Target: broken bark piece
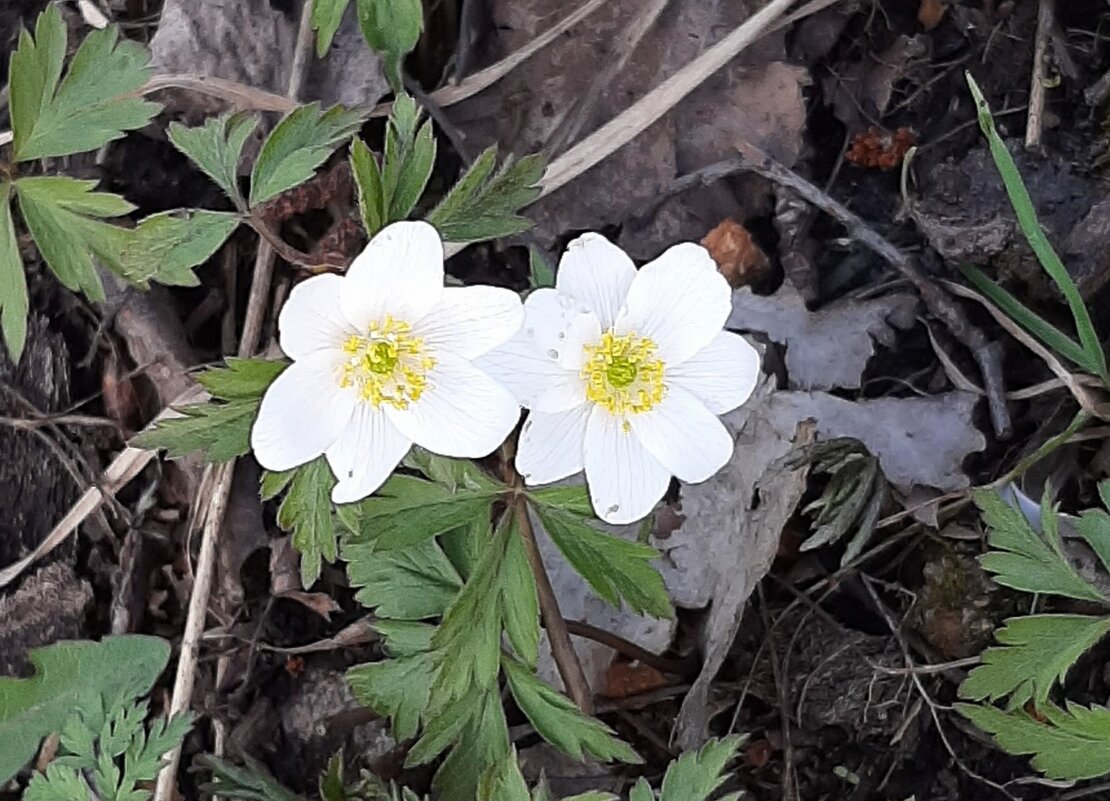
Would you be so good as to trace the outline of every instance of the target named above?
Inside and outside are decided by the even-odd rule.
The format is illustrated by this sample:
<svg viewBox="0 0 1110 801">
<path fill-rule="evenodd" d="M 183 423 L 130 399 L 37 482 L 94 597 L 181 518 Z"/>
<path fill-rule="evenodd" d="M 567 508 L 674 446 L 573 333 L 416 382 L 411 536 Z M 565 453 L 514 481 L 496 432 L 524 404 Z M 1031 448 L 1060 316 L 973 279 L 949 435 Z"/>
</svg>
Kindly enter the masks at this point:
<svg viewBox="0 0 1110 801">
<path fill-rule="evenodd" d="M 84 633 L 86 608 L 93 598 L 92 587 L 88 582 L 78 578 L 70 566 L 61 562 L 54 562 L 32 574 L 14 593 L 0 598 L 0 676 L 21 675 L 30 670 L 27 654 L 29 650 L 45 646 L 61 640 L 80 638 Z"/>
</svg>

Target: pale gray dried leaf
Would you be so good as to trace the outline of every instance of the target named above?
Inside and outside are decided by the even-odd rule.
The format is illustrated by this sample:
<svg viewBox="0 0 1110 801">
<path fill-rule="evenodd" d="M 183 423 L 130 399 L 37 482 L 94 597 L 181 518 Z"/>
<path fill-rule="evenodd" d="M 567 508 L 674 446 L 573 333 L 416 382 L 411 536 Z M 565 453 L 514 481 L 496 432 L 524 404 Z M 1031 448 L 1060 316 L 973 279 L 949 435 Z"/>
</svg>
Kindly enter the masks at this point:
<svg viewBox="0 0 1110 801">
<path fill-rule="evenodd" d="M 833 107 L 834 115 L 854 133 L 864 130 L 885 114 L 892 97 L 895 84 L 915 69 L 923 67 L 927 64 L 927 45 L 923 36 L 898 36 L 882 53 L 866 51 L 860 60 L 828 74 L 823 80 L 823 95 Z"/>
<path fill-rule="evenodd" d="M 735 155 L 735 143 L 742 137 L 790 162 L 800 152 L 804 105 L 800 90 L 807 80 L 805 69 L 786 64 L 783 32 L 767 34 L 661 120 L 638 135 L 635 140 L 530 210 L 540 236 L 549 239 L 569 230 L 592 230 L 642 212 L 683 172 Z M 645 6 L 640 0 L 614 0 L 498 82 L 494 87 L 448 110 L 449 115 L 475 149 L 498 143 L 520 153 L 538 151 L 555 135 L 564 119 L 563 110 L 573 108 L 598 74 L 613 74 L 588 114 L 581 135 L 588 135 L 730 32 L 762 4 L 750 0 L 710 0 L 669 4 L 619 71 L 611 70 L 615 44 Z M 489 57 L 492 61 L 527 44 L 557 19 L 547 0 L 494 0 L 490 4 L 495 35 Z M 645 226 L 643 236 L 650 240 L 637 255 L 651 255 L 672 242 Z M 710 227 L 735 211 L 730 203 L 720 209 Z"/>
<path fill-rule="evenodd" d="M 710 687 L 736 635 L 746 601 L 770 568 L 783 529 L 805 490 L 805 468 L 791 469 L 782 466 L 782 461 L 791 451 L 795 431 L 783 432 L 774 421 L 772 381 L 764 381 L 746 405 L 724 417 L 725 424 L 738 440 L 731 461 L 711 479 L 698 485 L 683 485 L 681 509 L 686 521 L 668 539 L 656 544 L 666 551 L 664 578 L 677 605 L 700 607 L 712 601 L 703 632 L 703 668 L 682 705 L 676 725 L 675 739 L 682 751 L 698 747 L 708 737 Z M 812 436 L 807 430 L 799 429 L 799 445 Z M 759 507 L 752 509 L 757 490 L 759 494 Z"/>
<path fill-rule="evenodd" d="M 151 41 L 152 65 L 157 73 L 182 73 L 233 80 L 255 88 L 286 94 L 297 31 L 297 19 L 273 8 L 268 0 L 166 0 L 158 29 Z M 352 5 L 345 14 L 329 54 L 322 60 L 313 59 L 301 101 L 319 100 L 324 105 L 372 105 L 389 91 L 378 57 L 367 46 L 360 33 Z M 223 101 L 189 92 L 171 92 L 164 98 L 173 112 L 184 114 L 194 123 L 227 107 Z"/>
<path fill-rule="evenodd" d="M 772 296 L 755 295 L 747 287 L 734 291 L 732 311 L 726 326 L 733 330 L 763 332 L 772 340 L 786 346 L 785 360 L 791 389 L 860 388 L 862 372 L 875 351 L 874 339 L 887 347 L 895 345 L 895 328 L 907 329 L 914 324 L 917 297 L 906 293 L 896 293 L 864 301 L 840 300 L 814 312 L 808 310 L 801 296 L 790 284 L 785 284 Z"/>
<path fill-rule="evenodd" d="M 790 431 L 797 421 L 809 418 L 816 419 L 818 439 L 849 437 L 859 440 L 879 459 L 883 473 L 892 484 L 907 491 L 915 485 L 922 485 L 946 491 L 966 488 L 970 482 L 963 470 L 963 461 L 972 453 L 984 450 L 986 439 L 973 423 L 973 415 L 979 397 L 972 393 L 956 391 L 928 397 L 884 398 L 853 402 L 821 392 L 780 392 L 774 396 L 771 406 L 772 417 L 781 432 Z"/>
</svg>

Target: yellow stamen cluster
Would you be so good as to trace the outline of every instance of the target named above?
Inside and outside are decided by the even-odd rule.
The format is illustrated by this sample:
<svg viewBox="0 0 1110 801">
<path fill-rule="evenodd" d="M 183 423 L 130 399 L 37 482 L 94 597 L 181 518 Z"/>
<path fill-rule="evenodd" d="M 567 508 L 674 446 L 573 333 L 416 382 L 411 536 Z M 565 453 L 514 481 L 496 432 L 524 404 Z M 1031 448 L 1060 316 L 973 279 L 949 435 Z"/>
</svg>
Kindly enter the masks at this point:
<svg viewBox="0 0 1110 801">
<path fill-rule="evenodd" d="M 339 369 L 339 385 L 343 388 L 356 387 L 361 400 L 377 407 L 385 403 L 402 410 L 420 398 L 428 384 L 427 374 L 436 364 L 435 359 L 428 355 L 422 339 L 412 335 L 410 325 L 387 316 L 384 321 L 371 323 L 367 335 L 350 335 L 341 347 L 348 356 Z"/>
<path fill-rule="evenodd" d="M 663 361 L 653 357 L 657 347 L 651 339 L 631 333 L 619 335 L 607 330 L 597 344 L 585 346 L 587 359 L 581 373 L 586 382 L 587 399 L 619 417 L 649 411 L 661 401 L 665 393 Z"/>
</svg>

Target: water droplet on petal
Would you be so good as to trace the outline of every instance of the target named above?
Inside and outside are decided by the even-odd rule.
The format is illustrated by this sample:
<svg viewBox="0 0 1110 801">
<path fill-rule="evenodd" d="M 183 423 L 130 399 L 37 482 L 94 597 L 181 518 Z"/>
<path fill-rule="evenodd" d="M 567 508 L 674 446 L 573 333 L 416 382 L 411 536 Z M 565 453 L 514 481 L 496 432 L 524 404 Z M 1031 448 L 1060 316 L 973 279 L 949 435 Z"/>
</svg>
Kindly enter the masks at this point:
<svg viewBox="0 0 1110 801">
<path fill-rule="evenodd" d="M 554 349 L 549 349 L 546 354 L 549 358 L 556 360 L 559 358 L 559 354 L 558 350 Z"/>
<path fill-rule="evenodd" d="M 619 504 L 614 504 L 607 509 L 607 514 L 611 514 L 616 513 L 619 509 Z"/>
</svg>

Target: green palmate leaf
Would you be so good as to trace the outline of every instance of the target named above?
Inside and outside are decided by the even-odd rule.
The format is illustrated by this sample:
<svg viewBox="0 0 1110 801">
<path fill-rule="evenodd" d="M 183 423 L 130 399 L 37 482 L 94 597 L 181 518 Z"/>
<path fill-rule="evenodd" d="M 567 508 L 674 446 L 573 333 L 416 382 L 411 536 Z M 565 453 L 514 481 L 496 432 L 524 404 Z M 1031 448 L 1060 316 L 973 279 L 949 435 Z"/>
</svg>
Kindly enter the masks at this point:
<svg viewBox="0 0 1110 801">
<path fill-rule="evenodd" d="M 277 515 L 277 522 L 282 529 L 291 532 L 293 545 L 301 555 L 301 585 L 307 588 L 314 584 L 320 573 L 322 561 L 334 562 L 337 557 L 337 540 L 334 521 L 332 514 L 331 492 L 336 483 L 325 457 L 321 456 L 296 470 Z"/>
<path fill-rule="evenodd" d="M 473 461 L 466 459 L 456 459 L 433 454 L 415 445 L 403 459 L 404 466 L 419 471 L 431 480 L 455 492 L 461 490 L 472 490 L 507 491 L 507 486 L 493 478 L 480 469 Z"/>
<path fill-rule="evenodd" d="M 987 138 L 991 153 L 1001 177 L 1023 233 L 1042 266 L 1056 284 L 1067 302 L 1074 318 L 1079 338 L 1085 356 L 1095 364 L 1094 373 L 1110 385 L 1110 373 L 1107 369 L 1106 357 L 1079 289 L 1049 242 L 1037 218 L 1035 209 L 1013 159 L 995 128 L 988 104 L 970 73 L 965 74 L 977 108 L 980 127 Z"/>
<path fill-rule="evenodd" d="M 130 280 L 144 286 L 150 278 L 166 285 L 194 286 L 199 283 L 192 269 L 205 262 L 218 250 L 240 223 L 239 214 L 192 209 L 155 214 L 144 218 L 132 233 L 120 257 L 124 274 Z"/>
<path fill-rule="evenodd" d="M 353 534 L 352 541 L 372 541 L 377 548 L 385 550 L 405 547 L 468 524 L 475 519 L 489 519 L 489 509 L 496 491 L 488 489 L 461 489 L 454 491 L 441 485 L 409 476 L 393 475 L 374 496 L 352 507 L 344 514 Z"/>
<path fill-rule="evenodd" d="M 136 91 L 147 81 L 149 54 L 140 44 L 119 40 L 118 28 L 113 26 L 90 33 L 75 54 L 65 78 L 59 84 L 66 47 L 66 28 L 57 8 L 51 4 L 39 17 L 34 38 L 23 31 L 17 50 L 12 56 L 10 74 L 10 100 L 13 131 L 13 153 L 16 161 L 71 154 L 96 149 L 132 130 L 144 126 L 160 109 L 160 105 L 140 99 Z"/>
<path fill-rule="evenodd" d="M 538 657 L 538 647 L 540 638 L 538 597 L 536 584 L 514 516 L 512 523 L 512 532 L 506 545 L 506 551 L 499 578 L 504 628 L 509 642 L 519 658 L 531 667 L 535 667 Z"/>
<path fill-rule="evenodd" d="M 430 624 L 411 621 L 401 621 L 378 619 L 372 627 L 383 636 L 383 650 L 391 656 L 407 656 L 432 651 L 432 639 L 436 630 L 435 626 Z"/>
<path fill-rule="evenodd" d="M 97 182 L 78 180 L 62 176 L 41 176 L 18 179 L 15 184 L 23 217 L 45 261 L 62 283 L 71 290 L 83 292 L 94 300 L 104 300 L 104 293 L 93 262 L 94 256 L 118 273 L 124 273 L 119 256 L 129 239 L 131 232 L 102 222 L 102 218 L 116 217 L 130 213 L 135 207 L 117 195 L 92 191 Z"/>
<path fill-rule="evenodd" d="M 1032 766 L 1053 780 L 1080 780 L 1098 777 L 1110 773 L 1110 710 L 1103 707 L 1086 708 L 1069 702 L 1064 710 L 1050 704 L 1038 710 L 1047 719 L 1042 723 L 1024 712 L 1006 713 L 992 706 L 968 704 L 956 704 L 955 709 L 994 737 L 1000 747 L 1012 754 L 1033 755 Z"/>
<path fill-rule="evenodd" d="M 982 490 L 974 494 L 975 501 L 982 513 L 989 530 L 988 542 L 993 550 L 980 558 L 981 566 L 994 575 L 995 581 L 1005 586 L 1028 592 L 1046 593 L 1083 600 L 1107 603 L 1099 591 L 1081 578 L 1067 560 L 1061 546 L 1056 515 L 1046 496 L 1042 506 L 1043 537 L 1034 530 L 1019 510 L 1011 506 L 996 491 Z"/>
<path fill-rule="evenodd" d="M 168 644 L 159 638 L 137 636 L 106 637 L 102 642 L 64 642 L 30 652 L 36 675 L 26 679 L 0 678 L 0 741 L 5 745 L 0 750 L 0 784 L 6 783 L 35 753 L 42 738 L 49 733 L 60 731 L 74 709 L 81 705 L 82 700 L 94 695 L 130 699 L 146 693 L 165 666 L 170 652 Z"/>
<path fill-rule="evenodd" d="M 317 31 L 316 52 L 318 58 L 323 58 L 329 49 L 340 24 L 344 13 L 350 0 L 313 0 L 311 21 L 313 29 Z"/>
<path fill-rule="evenodd" d="M 502 663 L 508 685 L 518 705 L 541 736 L 575 760 L 582 761 L 588 756 L 603 761 L 617 760 L 630 763 L 638 763 L 643 761 L 628 745 L 617 738 L 610 728 L 600 721 L 585 715 L 567 698 L 539 679 L 532 671 L 511 659 L 505 658 Z"/>
<path fill-rule="evenodd" d="M 260 487 L 260 498 L 264 501 L 272 499 L 284 490 L 292 480 L 296 472 L 295 468 L 283 471 L 264 471 L 261 478 Z"/>
<path fill-rule="evenodd" d="M 711 739 L 698 751 L 684 753 L 669 766 L 664 777 L 658 801 L 707 801 L 724 780 L 724 770 L 746 738 L 734 735 L 720 739 Z M 727 796 L 719 801 L 728 801 L 740 798 L 738 793 Z"/>
<path fill-rule="evenodd" d="M 597 530 L 575 515 L 549 506 L 539 506 L 536 510 L 545 530 L 567 560 L 601 598 L 616 606 L 624 602 L 634 611 L 662 618 L 673 616 L 673 611 L 661 577 L 650 562 L 660 555 L 653 548 L 605 534 Z"/>
<path fill-rule="evenodd" d="M 423 9 L 421 0 L 357 0 L 358 19 L 365 39 L 372 48 L 382 54 L 386 75 L 396 93 L 403 91 L 401 63 L 404 56 L 414 48 L 423 29 Z"/>
<path fill-rule="evenodd" d="M 243 208 L 245 204 L 238 183 L 238 166 L 245 143 L 257 126 L 257 120 L 242 113 L 235 113 L 208 119 L 203 126 L 191 128 L 175 122 L 169 125 L 169 137 L 172 144 L 192 161 L 220 187 L 233 201 L 237 207 Z"/>
<path fill-rule="evenodd" d="M 365 142 L 357 138 L 352 141 L 350 153 L 350 163 L 357 190 L 360 213 L 367 234 L 372 237 L 385 226 L 387 219 L 387 203 L 382 184 L 382 175 L 376 159 Z"/>
<path fill-rule="evenodd" d="M 378 616 L 399 620 L 417 620 L 441 616 L 462 588 L 464 582 L 433 538 L 402 549 L 379 551 L 370 542 L 346 543 L 343 548 L 350 584 L 361 588 L 355 598 L 367 608 L 375 608 Z"/>
<path fill-rule="evenodd" d="M 350 139 L 359 129 L 367 114 L 366 110 L 350 110 L 337 106 L 322 112 L 318 102 L 296 108 L 284 117 L 266 139 L 253 168 L 250 193 L 250 203 L 252 207 L 271 199 L 311 178 L 316 170 L 331 154 L 342 141 Z"/>
<path fill-rule="evenodd" d="M 517 160 L 508 159 L 500 170 L 495 173 L 496 151 L 491 147 L 481 154 L 438 206 L 428 215 L 427 220 L 437 228 L 445 241 L 464 243 L 503 237 L 522 232 L 531 227 L 531 223 L 518 215 L 519 211 L 538 197 L 540 192 L 538 184 L 543 174 L 546 162 L 542 154 L 527 156 Z"/>
<path fill-rule="evenodd" d="M 995 283 L 984 273 L 975 266 L 960 264 L 960 270 L 983 294 L 1009 317 L 1018 323 L 1060 355 L 1092 373 L 1097 374 L 1097 362 L 1092 360 L 1084 349 L 1068 336 L 1043 318 L 1032 311 L 1007 290 Z"/>
<path fill-rule="evenodd" d="M 11 183 L 2 183 L 0 187 L 0 330 L 13 363 L 18 364 L 25 342 L 27 326 L 28 294 L 24 270 L 11 211 Z"/>
<path fill-rule="evenodd" d="M 90 789 L 81 775 L 75 771 L 55 762 L 47 766 L 45 774 L 34 774 L 23 796 L 24 801 L 87 801 L 90 797 Z"/>
<path fill-rule="evenodd" d="M 196 374 L 197 381 L 215 397 L 227 401 L 260 399 L 273 381 L 285 370 L 289 363 L 282 360 L 276 360 L 232 357 L 227 359 L 224 366 L 210 367 Z"/>
<path fill-rule="evenodd" d="M 1044 704 L 1053 686 L 1063 679 L 1073 664 L 1110 631 L 1110 618 L 1076 615 L 1046 614 L 1008 619 L 1004 628 L 996 632 L 996 638 L 1003 647 L 988 648 L 982 655 L 983 664 L 973 669 L 960 688 L 960 696 L 972 700 L 996 700 L 1009 696 L 1008 709 L 1020 708 L 1032 699 L 1039 707 Z"/>
<path fill-rule="evenodd" d="M 390 718 L 395 740 L 406 740 L 416 735 L 428 706 L 431 687 L 436 675 L 436 666 L 431 653 L 418 653 L 410 655 L 357 666 L 351 669 L 347 675 L 352 691 L 360 703 L 377 712 Z"/>
<path fill-rule="evenodd" d="M 492 538 L 488 540 L 480 560 L 462 591 L 454 599 L 433 639 L 433 645 L 441 667 L 432 695 L 433 708 L 442 709 L 474 688 L 484 689 L 495 685 L 500 661 L 502 624 L 501 575 L 509 542 L 515 531 L 504 518 Z"/>
<path fill-rule="evenodd" d="M 174 409 L 183 416 L 163 418 L 133 438 L 131 444 L 136 447 L 154 450 L 165 450 L 172 459 L 199 451 L 207 462 L 221 463 L 250 453 L 250 431 L 258 411 L 259 401 L 235 401 L 227 404 L 208 403 L 187 405 Z"/>
</svg>

